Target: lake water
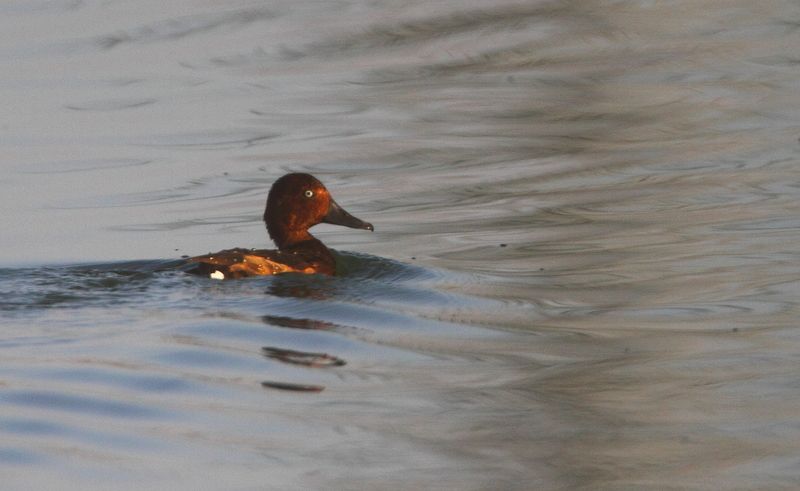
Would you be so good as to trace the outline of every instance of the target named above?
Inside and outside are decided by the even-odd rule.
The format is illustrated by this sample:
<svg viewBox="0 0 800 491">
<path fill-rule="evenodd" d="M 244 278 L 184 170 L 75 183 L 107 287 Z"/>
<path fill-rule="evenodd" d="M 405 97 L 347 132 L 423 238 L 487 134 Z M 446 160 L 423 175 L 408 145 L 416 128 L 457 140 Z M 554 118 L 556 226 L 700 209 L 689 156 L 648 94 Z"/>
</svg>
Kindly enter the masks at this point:
<svg viewBox="0 0 800 491">
<path fill-rule="evenodd" d="M 788 1 L 438 1 L 150 1 L 12 0 L 0 4 L 0 358 L 0 477 L 3 489 L 284 489 L 795 490 L 800 484 L 800 4 Z M 163 269 L 172 259 L 226 248 L 271 246 L 260 219 L 268 186 L 287 170 L 319 176 L 344 208 L 375 225 L 374 233 L 322 225 L 314 233 L 338 252 L 341 274 L 331 278 L 290 275 L 220 282 Z"/>
</svg>

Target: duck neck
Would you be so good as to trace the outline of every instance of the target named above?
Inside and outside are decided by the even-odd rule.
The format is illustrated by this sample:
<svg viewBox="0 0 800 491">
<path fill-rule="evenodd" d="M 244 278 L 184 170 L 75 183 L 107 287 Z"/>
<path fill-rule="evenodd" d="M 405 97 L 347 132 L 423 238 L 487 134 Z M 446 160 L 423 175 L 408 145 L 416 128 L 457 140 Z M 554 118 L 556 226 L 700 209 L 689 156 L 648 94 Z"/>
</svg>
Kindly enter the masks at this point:
<svg viewBox="0 0 800 491">
<path fill-rule="evenodd" d="M 303 242 L 311 240 L 316 240 L 307 230 L 297 231 L 291 231 L 281 227 L 271 226 L 267 222 L 267 230 L 270 237 L 275 243 L 280 251 L 282 250 Z"/>
<path fill-rule="evenodd" d="M 320 273 L 333 275 L 336 271 L 336 263 L 334 255 L 322 242 L 317 239 L 306 230 L 299 232 L 288 232 L 285 228 L 275 227 L 270 227 L 268 223 L 267 228 L 270 236 L 277 246 L 279 251 L 288 253 L 297 254 L 311 265 L 316 272 Z"/>
</svg>

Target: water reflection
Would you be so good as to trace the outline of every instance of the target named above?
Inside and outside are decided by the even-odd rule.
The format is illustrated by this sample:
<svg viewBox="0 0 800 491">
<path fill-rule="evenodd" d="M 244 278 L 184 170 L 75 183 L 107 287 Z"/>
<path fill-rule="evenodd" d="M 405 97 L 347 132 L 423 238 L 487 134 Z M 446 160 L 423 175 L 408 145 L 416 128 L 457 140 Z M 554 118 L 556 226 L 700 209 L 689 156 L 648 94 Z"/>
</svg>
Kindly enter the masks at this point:
<svg viewBox="0 0 800 491">
<path fill-rule="evenodd" d="M 347 363 L 340 358 L 324 353 L 315 353 L 290 350 L 273 347 L 263 347 L 262 350 L 263 355 L 269 358 L 276 359 L 286 363 L 294 364 L 311 367 L 331 367 L 342 366 Z"/>
<path fill-rule="evenodd" d="M 270 284 L 266 291 L 267 295 L 273 295 L 278 297 L 293 298 L 304 298 L 314 300 L 324 300 L 336 294 L 336 290 L 334 282 L 328 278 L 308 277 L 297 275 L 287 275 L 284 277 L 280 277 Z M 281 316 L 270 318 L 270 316 L 264 316 L 265 322 L 269 322 L 275 319 L 279 324 L 288 327 L 295 327 L 285 325 L 286 321 Z"/>
<path fill-rule="evenodd" d="M 304 329 L 327 330 L 341 329 L 344 327 L 328 322 L 302 318 L 295 318 L 283 316 L 265 315 L 261 317 L 261 318 L 265 324 L 294 329 Z M 302 298 L 316 298 L 316 297 L 305 295 L 301 295 Z M 280 296 L 296 296 L 294 295 L 277 295 Z"/>
</svg>

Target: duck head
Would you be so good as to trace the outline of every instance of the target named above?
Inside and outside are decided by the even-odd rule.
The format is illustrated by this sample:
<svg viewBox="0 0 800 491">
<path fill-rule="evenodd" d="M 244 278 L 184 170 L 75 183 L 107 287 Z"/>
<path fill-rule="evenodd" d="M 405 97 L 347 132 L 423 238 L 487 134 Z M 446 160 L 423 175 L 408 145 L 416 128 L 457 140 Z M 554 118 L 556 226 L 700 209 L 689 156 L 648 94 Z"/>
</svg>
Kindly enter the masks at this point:
<svg viewBox="0 0 800 491">
<path fill-rule="evenodd" d="M 280 249 L 314 238 L 308 233 L 309 228 L 320 223 L 326 223 L 373 231 L 373 226 L 351 215 L 335 202 L 323 184 L 309 173 L 291 173 L 281 177 L 273 184 L 268 195 L 265 211 L 263 216 L 269 235 Z"/>
</svg>

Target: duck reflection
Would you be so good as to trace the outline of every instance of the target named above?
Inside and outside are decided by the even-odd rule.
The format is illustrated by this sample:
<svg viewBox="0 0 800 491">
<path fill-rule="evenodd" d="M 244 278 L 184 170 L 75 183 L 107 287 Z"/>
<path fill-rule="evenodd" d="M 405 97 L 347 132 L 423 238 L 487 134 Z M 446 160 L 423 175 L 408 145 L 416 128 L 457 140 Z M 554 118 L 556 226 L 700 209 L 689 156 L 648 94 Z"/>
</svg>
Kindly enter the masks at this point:
<svg viewBox="0 0 800 491">
<path fill-rule="evenodd" d="M 271 346 L 265 346 L 261 348 L 261 352 L 264 357 L 284 363 L 315 369 L 330 369 L 346 365 L 346 361 L 340 357 L 326 353 L 304 351 Z M 261 320 L 268 325 L 284 328 L 306 330 L 341 330 L 345 327 L 332 323 L 313 319 L 271 315 L 262 315 Z M 262 381 L 262 387 L 272 389 L 299 392 L 320 392 L 326 388 L 320 385 L 290 383 L 277 381 Z"/>
<path fill-rule="evenodd" d="M 275 281 L 270 282 L 265 292 L 266 295 L 284 298 L 288 298 L 318 300 L 326 300 L 336 295 L 336 287 L 330 279 L 316 275 L 311 278 L 314 281 L 309 281 L 308 277 L 293 274 L 274 277 Z"/>
<path fill-rule="evenodd" d="M 287 363 L 300 365 L 310 367 L 328 367 L 343 366 L 347 363 L 343 359 L 324 353 L 318 353 L 284 349 L 273 347 L 262 347 L 262 353 L 265 357 L 278 360 Z"/>
<path fill-rule="evenodd" d="M 287 328 L 296 329 L 321 330 L 337 330 L 345 327 L 330 322 L 304 318 L 295 318 L 282 316 L 268 315 L 263 315 L 261 318 L 264 323 L 270 325 Z"/>
</svg>

